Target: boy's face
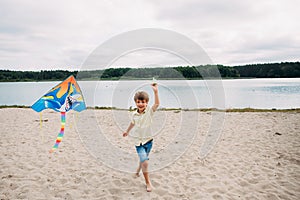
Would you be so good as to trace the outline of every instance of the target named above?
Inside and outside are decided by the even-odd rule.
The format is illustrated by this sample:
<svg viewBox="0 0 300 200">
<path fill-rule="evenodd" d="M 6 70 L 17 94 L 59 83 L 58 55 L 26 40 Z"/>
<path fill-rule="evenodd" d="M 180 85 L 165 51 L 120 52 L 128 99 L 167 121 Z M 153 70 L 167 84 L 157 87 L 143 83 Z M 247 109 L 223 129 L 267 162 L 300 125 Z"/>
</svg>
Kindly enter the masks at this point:
<svg viewBox="0 0 300 200">
<path fill-rule="evenodd" d="M 135 102 L 138 109 L 138 112 L 141 113 L 145 110 L 148 104 L 149 103 L 145 100 L 143 100 L 137 99 Z"/>
</svg>

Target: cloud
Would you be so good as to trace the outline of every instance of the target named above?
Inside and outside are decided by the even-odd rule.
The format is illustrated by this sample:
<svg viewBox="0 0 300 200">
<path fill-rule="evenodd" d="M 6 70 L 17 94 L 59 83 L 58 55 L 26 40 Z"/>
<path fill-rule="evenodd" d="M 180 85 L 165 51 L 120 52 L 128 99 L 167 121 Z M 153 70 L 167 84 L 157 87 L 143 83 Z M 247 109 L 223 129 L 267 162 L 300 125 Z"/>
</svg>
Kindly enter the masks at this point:
<svg viewBox="0 0 300 200">
<path fill-rule="evenodd" d="M 300 15 L 296 8 L 300 6 L 299 1 L 235 1 L 229 0 L 221 1 L 214 0 L 210 1 L 189 1 L 189 3 L 171 4 L 169 6 L 162 6 L 159 17 L 169 22 L 174 28 L 182 30 L 205 48 L 208 53 L 216 63 L 227 64 L 244 64 L 256 62 L 276 62 L 279 54 L 282 61 L 299 59 L 293 52 L 299 52 L 300 44 L 299 36 L 300 30 L 299 23 L 295 22 Z M 260 53 L 259 57 L 253 52 Z M 243 59 L 238 58 L 242 53 Z M 292 53 L 287 55 L 287 52 Z"/>
<path fill-rule="evenodd" d="M 177 0 L 153 1 L 140 0 L 132 1 L 121 0 L 109 1 L 98 1 L 94 0 L 82 1 L 78 0 L 70 1 L 42 1 L 26 0 L 22 1 L 10 0 L 1 0 L 0 5 L 0 69 L 20 69 L 25 70 L 54 69 L 78 69 L 91 52 L 105 41 L 120 33 L 140 28 L 152 27 L 172 30 L 185 35 L 203 47 L 215 63 L 228 64 L 244 64 L 256 62 L 270 62 L 299 60 L 300 36 L 300 25 L 295 21 L 300 18 L 300 14 L 297 9 L 300 5 L 298 0 L 246 0 L 242 1 L 234 0 L 193 0 L 181 1 Z M 138 65 L 142 63 L 180 63 L 180 59 L 176 59 L 163 53 L 160 56 L 148 50 L 148 56 L 138 56 L 138 54 L 132 54 L 118 61 L 118 65 L 129 63 L 131 65 Z M 152 57 L 159 60 L 152 62 L 145 57 Z"/>
<path fill-rule="evenodd" d="M 114 35 L 136 28 L 141 27 L 143 23 L 151 24 L 151 19 L 146 19 L 142 17 L 137 17 L 141 14 L 146 14 L 151 15 L 150 11 L 143 11 L 142 5 L 137 3 L 135 7 L 128 6 L 128 2 L 118 1 L 111 2 L 109 1 L 50 1 L 38 1 L 40 2 L 26 0 L 22 1 L 0 1 L 0 26 L 0 46 L 6 46 L 2 50 L 9 55 L 10 59 L 6 56 L 0 56 L 0 67 L 18 69 L 22 67 L 26 69 L 61 68 L 78 68 L 87 56 L 91 52 L 100 44 Z M 4 50 L 10 48 L 10 52 Z"/>
<path fill-rule="evenodd" d="M 237 64 L 242 64 L 275 62 L 292 61 L 299 61 L 300 49 L 300 45 L 299 47 L 300 42 L 297 37 L 291 37 L 287 35 L 281 36 L 277 36 L 275 33 L 274 35 L 267 37 L 262 36 L 258 35 L 252 35 L 246 36 L 238 41 L 233 45 L 227 49 L 226 53 L 228 54 L 226 63 L 222 63 L 232 65 Z"/>
</svg>

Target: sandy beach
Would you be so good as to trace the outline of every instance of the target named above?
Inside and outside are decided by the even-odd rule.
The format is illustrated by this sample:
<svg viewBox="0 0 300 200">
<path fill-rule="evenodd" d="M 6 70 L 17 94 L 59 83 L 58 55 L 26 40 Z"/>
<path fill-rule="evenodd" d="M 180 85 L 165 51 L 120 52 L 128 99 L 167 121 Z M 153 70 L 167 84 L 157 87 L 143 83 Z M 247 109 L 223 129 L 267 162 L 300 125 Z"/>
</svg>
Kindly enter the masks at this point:
<svg viewBox="0 0 300 200">
<path fill-rule="evenodd" d="M 210 154 L 204 158 L 200 158 L 199 153 L 200 147 L 207 136 L 211 122 L 213 112 L 183 111 L 157 111 L 157 133 L 154 138 L 154 144 L 150 157 L 150 166 L 154 170 L 150 173 L 153 189 L 152 193 L 146 192 L 143 177 L 134 178 L 131 172 L 137 165 L 137 158 L 131 138 L 122 138 L 122 128 L 128 124 L 126 116 L 121 120 L 115 117 L 128 115 L 128 111 L 96 110 L 86 110 L 79 114 L 72 112 L 67 113 L 66 118 L 65 135 L 57 151 L 51 154 L 49 152 L 54 143 L 60 128 L 60 114 L 49 109 L 42 112 L 43 124 L 39 124 L 40 115 L 32 110 L 24 108 L 6 108 L 0 110 L 1 135 L 0 184 L 0 199 L 151 199 L 300 199 L 300 112 L 233 112 L 225 113 L 221 136 Z M 158 161 L 171 140 L 177 144 L 181 144 L 181 140 L 173 141 L 179 129 L 189 137 L 186 142 L 191 144 L 176 157 L 174 151 L 165 151 L 170 153 L 169 157 L 174 158 L 162 167 Z M 104 136 L 112 147 L 119 149 L 120 154 L 112 155 L 110 149 L 104 151 L 98 139 Z M 182 124 L 185 114 L 198 116 L 198 124 Z M 127 167 L 126 163 L 131 163 L 122 157 L 123 152 L 136 161 L 136 165 Z M 101 125 L 101 132 L 92 123 L 93 118 Z M 111 156 L 112 160 L 103 160 L 101 156 Z M 94 144 L 93 149 L 86 146 Z M 195 133 L 191 139 L 190 133 Z M 120 167 L 123 171 L 116 169 Z"/>
</svg>

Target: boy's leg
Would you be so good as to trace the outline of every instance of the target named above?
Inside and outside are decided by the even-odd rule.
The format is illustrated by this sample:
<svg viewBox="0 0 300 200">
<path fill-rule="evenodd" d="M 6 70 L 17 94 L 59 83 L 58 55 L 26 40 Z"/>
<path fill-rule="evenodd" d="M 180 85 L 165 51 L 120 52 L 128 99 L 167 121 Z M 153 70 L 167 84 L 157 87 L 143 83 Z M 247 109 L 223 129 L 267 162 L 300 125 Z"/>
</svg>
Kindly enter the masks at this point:
<svg viewBox="0 0 300 200">
<path fill-rule="evenodd" d="M 139 172 L 140 168 L 141 167 L 145 180 L 148 193 L 152 191 L 152 188 L 149 176 L 148 169 L 148 162 L 149 158 L 148 157 L 152 147 L 152 141 L 142 146 L 136 146 L 136 149 L 138 154 L 140 158 L 140 164 L 138 170 L 137 168 L 137 172 Z"/>
<path fill-rule="evenodd" d="M 142 169 L 146 184 L 147 190 L 149 192 L 151 192 L 152 188 L 149 176 L 148 169 L 148 160 L 145 160 L 142 164 L 141 162 Z"/>
<path fill-rule="evenodd" d="M 142 167 L 141 164 L 141 162 L 139 162 L 139 165 L 137 169 L 136 174 L 136 175 L 134 176 L 139 177 L 139 174 Z"/>
</svg>

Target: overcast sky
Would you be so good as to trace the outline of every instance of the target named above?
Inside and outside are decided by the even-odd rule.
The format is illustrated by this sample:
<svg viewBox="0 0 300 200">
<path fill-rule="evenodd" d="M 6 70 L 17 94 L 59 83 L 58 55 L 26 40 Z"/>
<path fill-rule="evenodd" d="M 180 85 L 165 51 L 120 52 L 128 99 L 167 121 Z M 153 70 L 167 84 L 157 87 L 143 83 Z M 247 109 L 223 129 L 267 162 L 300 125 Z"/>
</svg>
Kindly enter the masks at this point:
<svg viewBox="0 0 300 200">
<path fill-rule="evenodd" d="M 300 55 L 300 4 L 300 0 L 164 0 L 80 0 L 72 0 L 68 1 L 56 0 L 0 0 L 0 69 L 29 70 L 54 69 L 62 69 L 75 70 L 79 69 L 91 52 L 105 41 L 119 34 L 136 29 L 145 28 L 160 28 L 174 31 L 186 36 L 200 45 L 206 52 L 214 63 L 228 65 L 290 61 L 299 61 Z M 176 59 L 165 52 L 142 51 L 120 58 L 115 64 L 116 66 L 129 65 L 178 65 L 183 64 L 181 59 Z"/>
</svg>

